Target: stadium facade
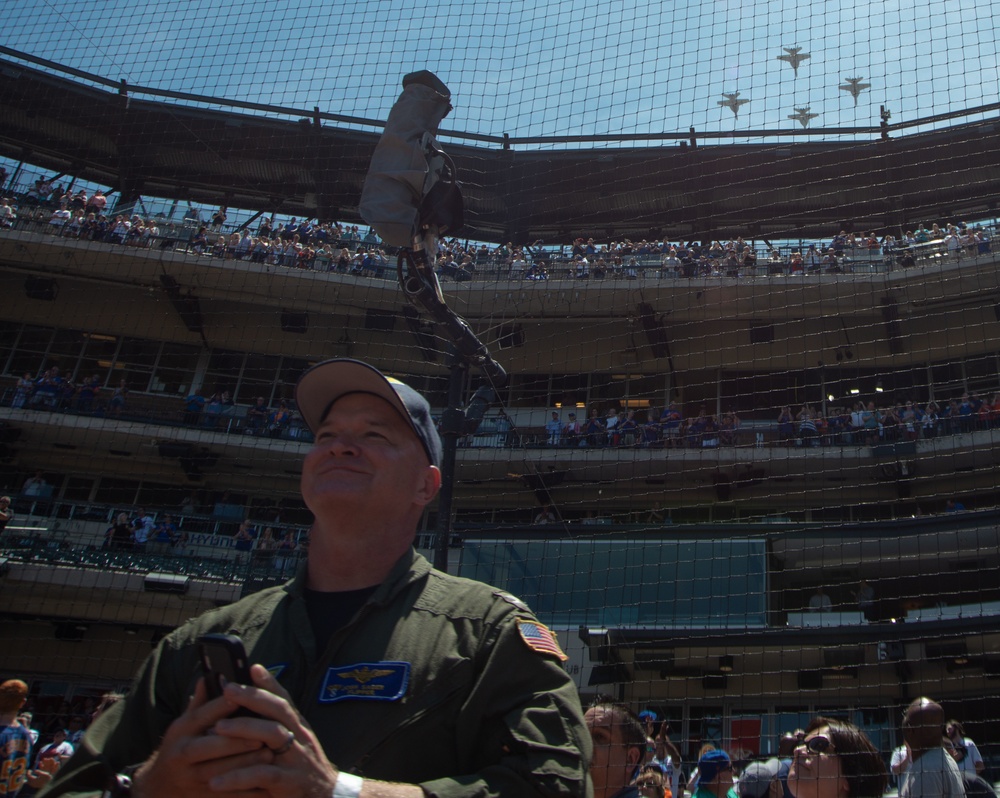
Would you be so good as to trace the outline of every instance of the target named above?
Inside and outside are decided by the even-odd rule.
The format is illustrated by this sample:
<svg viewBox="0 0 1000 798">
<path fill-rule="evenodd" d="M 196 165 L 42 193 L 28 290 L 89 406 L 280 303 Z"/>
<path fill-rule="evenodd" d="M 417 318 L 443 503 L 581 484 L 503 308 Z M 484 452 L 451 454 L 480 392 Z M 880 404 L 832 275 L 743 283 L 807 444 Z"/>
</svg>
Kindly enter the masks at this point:
<svg viewBox="0 0 1000 798">
<path fill-rule="evenodd" d="M 898 706 L 923 693 L 944 701 L 983 738 L 996 737 L 1000 659 L 996 424 L 990 415 L 932 437 L 784 441 L 775 422 L 782 406 L 814 405 L 832 417 L 857 401 L 947 403 L 967 393 L 987 396 L 1000 389 L 1000 256 L 987 250 L 957 254 L 931 246 L 907 269 L 870 258 L 847 273 L 678 277 L 653 268 L 632 278 L 574 280 L 570 267 L 545 281 L 514 280 L 498 267 L 444 286 L 448 303 L 467 319 L 512 376 L 500 399 L 509 422 L 494 414 L 459 446 L 450 568 L 502 586 L 526 599 L 560 635 L 584 693 L 606 692 L 662 711 L 689 742 L 714 738 L 755 751 L 773 750 L 775 736 L 819 711 L 853 715 L 885 751 L 894 744 Z M 296 485 L 309 434 L 293 423 L 275 437 L 248 433 L 247 411 L 258 395 L 271 407 L 291 398 L 295 379 L 311 363 L 333 356 L 360 357 L 414 384 L 442 410 L 447 397 L 448 349 L 433 327 L 413 315 L 394 279 L 198 255 L 181 242 L 148 248 L 71 239 L 24 220 L 0 234 L 0 357 L 6 391 L 0 412 L 0 476 L 16 502 L 1 553 L 0 668 L 66 692 L 122 685 L 164 629 L 281 576 L 231 548 L 234 521 L 300 530 L 310 523 Z M 104 184 L 132 203 L 147 191 L 165 197 L 351 219 L 371 136 L 314 127 L 304 151 L 270 152 L 298 124 L 187 109 L 136 106 L 109 92 L 20 68 L 22 77 L 58 88 L 65 102 L 27 109 L 41 94 L 10 79 L 0 92 L 0 141 L 7 156 Z M 630 153 L 647 167 L 626 192 L 609 180 L 592 218 L 553 191 L 543 225 L 511 212 L 522 192 L 540 203 L 541 188 L 521 185 L 489 216 L 496 176 L 478 181 L 470 203 L 478 235 L 517 240 L 622 230 L 632 218 L 649 237 L 765 235 L 765 219 L 782 218 L 772 230 L 830 236 L 845 223 L 844 203 L 819 199 L 826 173 L 801 181 L 803 214 L 756 204 L 769 169 L 792 181 L 800 158 L 819 158 L 807 144 L 761 166 L 744 193 L 674 199 L 701 212 L 688 217 L 642 191 L 675 152 Z M 884 230 L 922 221 L 986 218 L 994 198 L 989 130 L 966 128 L 936 133 L 946 151 L 925 184 L 897 163 L 899 180 L 870 177 L 887 163 L 882 141 L 845 148 L 839 157 L 869 164 L 867 176 L 847 191 L 861 226 Z M 742 422 L 729 443 L 683 447 L 550 445 L 543 426 L 552 414 L 661 409 L 672 401 L 690 415 L 736 413 Z M 102 550 L 103 534 L 117 512 L 139 507 L 175 515 L 189 535 L 182 553 L 126 555 Z M 93 408 L 16 406 L 16 380 L 55 367 L 76 383 L 96 373 L 103 387 Z M 241 177 L 231 157 L 194 177 L 167 126 L 241 133 Z M 185 415 L 188 395 L 231 390 L 235 405 L 208 423 Z M 357 165 L 302 162 L 306 182 L 331 175 L 327 189 L 302 184 L 275 166 L 348 148 Z M 966 168 L 948 170 L 949 145 L 971 136 L 981 147 L 975 187 Z M 501 175 L 505 150 L 465 147 L 460 153 L 474 174 Z M 593 176 L 608 153 L 532 154 L 533 167 L 573 157 Z M 701 145 L 705 160 L 743 158 L 747 153 Z M 122 378 L 131 391 L 118 412 L 107 400 Z M 876 590 L 873 606 L 861 606 L 855 594 L 862 578 Z M 531 525 L 542 504 L 557 508 L 556 523 Z M 89 135 L 84 107 L 92 108 L 106 135 Z M 809 611 L 818 587 L 830 597 L 830 611 Z M 40 471 L 47 488 L 22 492 L 26 479 Z M 59 139 L 67 117 L 75 118 L 74 134 Z M 430 546 L 433 512 L 419 542 Z"/>
</svg>

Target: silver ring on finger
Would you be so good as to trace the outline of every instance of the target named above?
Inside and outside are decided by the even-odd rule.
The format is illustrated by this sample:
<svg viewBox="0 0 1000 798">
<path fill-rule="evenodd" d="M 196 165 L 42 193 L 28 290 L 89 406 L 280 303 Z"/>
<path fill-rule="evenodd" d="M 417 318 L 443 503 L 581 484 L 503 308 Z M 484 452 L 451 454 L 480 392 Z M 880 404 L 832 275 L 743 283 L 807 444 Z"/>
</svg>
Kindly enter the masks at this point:
<svg viewBox="0 0 1000 798">
<path fill-rule="evenodd" d="M 287 737 L 281 748 L 271 748 L 275 756 L 279 756 L 289 751 L 295 741 L 295 736 L 293 732 L 287 729 Z"/>
</svg>

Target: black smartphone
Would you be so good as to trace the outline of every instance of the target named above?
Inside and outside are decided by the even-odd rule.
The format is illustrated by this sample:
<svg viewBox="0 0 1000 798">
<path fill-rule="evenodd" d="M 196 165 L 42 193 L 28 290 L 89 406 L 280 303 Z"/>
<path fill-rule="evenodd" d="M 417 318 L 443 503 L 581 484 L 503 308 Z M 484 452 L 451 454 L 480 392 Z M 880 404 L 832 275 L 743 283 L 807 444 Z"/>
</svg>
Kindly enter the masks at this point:
<svg viewBox="0 0 1000 798">
<path fill-rule="evenodd" d="M 230 682 L 246 685 L 253 685 L 249 670 L 250 666 L 243 642 L 239 637 L 227 634 L 208 634 L 198 638 L 197 642 L 209 700 L 220 697 L 226 684 Z M 253 714 L 246 710 L 241 710 L 236 713 L 242 715 Z"/>
</svg>

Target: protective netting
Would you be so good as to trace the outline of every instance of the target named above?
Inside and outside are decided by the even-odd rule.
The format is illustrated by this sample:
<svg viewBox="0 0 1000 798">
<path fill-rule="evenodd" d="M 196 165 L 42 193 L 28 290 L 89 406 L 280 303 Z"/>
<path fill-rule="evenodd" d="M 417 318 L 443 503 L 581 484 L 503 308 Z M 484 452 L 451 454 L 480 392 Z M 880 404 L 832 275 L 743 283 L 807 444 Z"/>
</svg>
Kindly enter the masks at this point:
<svg viewBox="0 0 1000 798">
<path fill-rule="evenodd" d="M 584 697 L 606 693 L 668 721 L 686 773 L 707 741 L 742 758 L 776 753 L 779 738 L 821 712 L 858 722 L 887 759 L 899 743 L 898 711 L 917 695 L 932 695 L 976 737 L 991 774 L 1000 678 L 996 452 L 1000 427 L 1000 291 L 994 241 L 1000 165 L 996 140 L 997 38 L 991 3 L 874 4 L 521 2 L 295 4 L 166 2 L 143 7 L 110 0 L 67 7 L 11 4 L 0 33 L 0 288 L 0 484 L 12 501 L 0 544 L 0 675 L 29 679 L 39 729 L 63 728 L 108 689 L 124 689 L 151 643 L 194 614 L 289 577 L 306 551 L 311 517 L 297 490 L 301 461 L 312 440 L 293 404 L 294 383 L 310 364 L 336 355 L 363 359 L 417 387 L 441 412 L 455 380 L 463 408 L 483 381 L 480 370 L 453 367 L 450 336 L 397 283 L 397 256 L 357 213 L 368 161 L 406 73 L 428 68 L 449 85 L 453 107 L 437 136 L 464 185 L 466 230 L 444 235 L 436 265 L 445 298 L 510 376 L 476 430 L 458 436 L 448 568 L 517 593 L 558 633 Z M 431 553 L 443 527 L 434 506 L 418 534 L 418 547 Z"/>
</svg>

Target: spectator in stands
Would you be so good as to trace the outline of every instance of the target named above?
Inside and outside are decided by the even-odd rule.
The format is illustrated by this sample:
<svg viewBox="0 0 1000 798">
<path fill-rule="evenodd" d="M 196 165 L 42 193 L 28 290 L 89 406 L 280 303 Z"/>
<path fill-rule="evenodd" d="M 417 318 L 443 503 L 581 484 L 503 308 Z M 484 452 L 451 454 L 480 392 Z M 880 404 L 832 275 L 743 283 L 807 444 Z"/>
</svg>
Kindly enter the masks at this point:
<svg viewBox="0 0 1000 798">
<path fill-rule="evenodd" d="M 53 212 L 49 220 L 49 224 L 53 235 L 62 235 L 65 227 L 73 216 L 67 206 L 63 203 L 58 206 Z"/>
<path fill-rule="evenodd" d="M 236 560 L 239 564 L 246 559 L 244 555 L 248 555 L 253 550 L 256 537 L 254 533 L 253 527 L 249 519 L 245 519 L 240 524 L 236 532 L 233 536 L 234 544 L 234 548 L 236 552 Z"/>
<path fill-rule="evenodd" d="M 955 745 L 955 759 L 961 773 L 969 773 L 980 776 L 985 770 L 985 764 L 982 756 L 976 744 L 971 738 L 967 737 L 962 723 L 955 719 L 947 721 L 945 729 L 945 736 Z"/>
<path fill-rule="evenodd" d="M 85 210 L 87 214 L 92 214 L 96 217 L 103 214 L 107 205 L 107 199 L 103 191 L 97 189 L 88 201 Z"/>
<path fill-rule="evenodd" d="M 47 370 L 36 380 L 30 402 L 33 408 L 42 406 L 55 410 L 59 402 L 63 381 L 58 366 L 52 366 Z"/>
<path fill-rule="evenodd" d="M 119 551 L 128 551 L 134 549 L 134 529 L 125 512 L 119 513 L 114 522 L 105 532 L 104 547 L 110 550 Z"/>
<path fill-rule="evenodd" d="M 733 411 L 728 411 L 723 414 L 719 424 L 719 439 L 720 445 L 729 446 L 734 446 L 738 443 L 737 439 L 740 423 L 738 416 Z"/>
<path fill-rule="evenodd" d="M 40 732 L 32 727 L 33 714 L 29 711 L 20 711 L 27 703 L 27 684 L 21 680 L 11 679 L 0 684 L 0 795 L 17 796 L 27 779 L 31 749 L 38 741 Z"/>
<path fill-rule="evenodd" d="M 42 471 L 38 469 L 33 476 L 26 479 L 21 488 L 21 493 L 24 497 L 33 499 L 44 498 L 48 496 L 51 491 L 51 486 L 47 482 Z"/>
<path fill-rule="evenodd" d="M 547 444 L 554 447 L 560 445 L 563 426 L 557 411 L 552 411 L 550 420 L 546 422 L 545 428 L 547 435 Z"/>
<path fill-rule="evenodd" d="M 777 420 L 777 428 L 778 444 L 788 447 L 793 445 L 795 437 L 795 424 L 793 416 L 789 406 L 785 406 L 780 410 Z"/>
<path fill-rule="evenodd" d="M 139 508 L 136 516 L 132 522 L 132 532 L 133 546 L 136 551 L 140 553 L 144 552 L 148 542 L 155 536 L 155 521 L 152 515 L 147 513 L 144 508 Z"/>
<path fill-rule="evenodd" d="M 125 406 L 127 397 L 129 391 L 125 379 L 123 378 L 119 380 L 119 385 L 114 389 L 108 406 L 109 412 L 114 416 L 120 416 Z"/>
<path fill-rule="evenodd" d="M 734 786 L 733 766 L 729 755 L 723 750 L 714 749 L 704 753 L 698 760 L 698 783 L 697 788 L 693 793 L 692 798 L 738 798 Z"/>
<path fill-rule="evenodd" d="M 818 586 L 815 592 L 810 598 L 808 604 L 809 612 L 817 613 L 818 612 L 831 612 L 833 607 L 830 597 L 824 591 L 823 586 Z"/>
<path fill-rule="evenodd" d="M 807 447 L 818 447 L 820 444 L 816 422 L 816 413 L 812 405 L 804 404 L 796 416 L 798 424 L 799 438 L 802 446 Z"/>
<path fill-rule="evenodd" d="M 572 412 L 568 414 L 568 420 L 563 429 L 563 440 L 567 446 L 576 446 L 581 445 L 584 441 L 581 435 L 582 430 L 581 425 L 577 418 L 576 414 Z"/>
<path fill-rule="evenodd" d="M 847 721 L 818 717 L 807 728 L 805 738 L 795 751 L 787 782 L 790 790 L 796 798 L 881 798 L 887 786 L 887 774 L 881 755 L 862 731 Z"/>
<path fill-rule="evenodd" d="M 4 229 L 8 229 L 13 227 L 17 220 L 17 215 L 14 209 L 11 199 L 7 198 L 3 198 L 2 202 L 0 202 L 0 228 Z"/>
<path fill-rule="evenodd" d="M 606 444 L 610 446 L 617 446 L 620 441 L 620 435 L 619 424 L 621 420 L 616 407 L 611 407 L 608 411 L 603 421 L 606 437 Z"/>
<path fill-rule="evenodd" d="M 265 398 L 261 396 L 256 399 L 255 404 L 248 409 L 246 416 L 246 429 L 249 434 L 256 435 L 263 431 L 270 415 L 270 409 L 267 405 Z"/>
<path fill-rule="evenodd" d="M 189 246 L 189 250 L 194 252 L 199 255 L 205 254 L 205 250 L 209 248 L 208 233 L 207 227 L 201 226 L 192 237 Z"/>
<path fill-rule="evenodd" d="M 35 382 L 30 373 L 31 372 L 25 372 L 22 378 L 19 378 L 15 386 L 15 391 L 11 405 L 14 408 L 23 408 L 27 406 L 35 390 Z"/>
<path fill-rule="evenodd" d="M 590 413 L 583 426 L 582 432 L 584 440 L 587 446 L 592 447 L 600 447 L 604 445 L 606 429 L 602 420 L 598 415 L 598 408 L 591 408 Z"/>
<path fill-rule="evenodd" d="M 590 770 L 594 798 L 633 798 L 640 795 L 638 787 L 634 783 L 644 760 L 647 738 L 642 723 L 625 705 L 602 700 L 588 708 L 584 716 L 593 741 L 594 749 Z"/>
<path fill-rule="evenodd" d="M 149 548 L 152 553 L 160 555 L 169 555 L 172 551 L 178 536 L 177 528 L 173 521 L 172 516 L 165 514 L 161 520 L 155 525 L 153 537 L 149 544 Z"/>
<path fill-rule="evenodd" d="M 670 448 L 677 448 L 683 445 L 680 434 L 680 429 L 683 418 L 679 407 L 676 402 L 670 402 L 663 410 L 660 415 L 659 422 L 662 438 L 665 447 Z"/>
<path fill-rule="evenodd" d="M 661 442 L 661 427 L 656 412 L 651 408 L 647 410 L 646 419 L 641 428 L 640 445 L 644 448 L 658 447 Z"/>
<path fill-rule="evenodd" d="M 556 523 L 558 522 L 558 518 L 553 508 L 549 505 L 544 505 L 536 515 L 533 520 L 533 525 L 540 525 Z"/>
<path fill-rule="evenodd" d="M 640 435 L 640 430 L 639 425 L 635 417 L 635 410 L 631 409 L 627 411 L 625 418 L 620 421 L 618 425 L 618 434 L 620 445 L 629 446 L 634 446 L 639 443 Z"/>
<path fill-rule="evenodd" d="M 215 213 L 212 218 L 212 227 L 211 225 L 212 232 L 220 232 L 227 219 L 227 207 L 223 204 Z"/>
<path fill-rule="evenodd" d="M 90 377 L 85 379 L 80 385 L 77 394 L 76 408 L 78 413 L 88 413 L 92 411 L 94 400 L 99 393 L 102 381 L 100 375 L 95 374 Z"/>
<path fill-rule="evenodd" d="M 285 429 L 287 429 L 293 419 L 293 414 L 285 401 L 281 400 L 278 406 L 270 415 L 268 419 L 267 430 L 270 437 L 277 438 L 281 436 Z"/>
<path fill-rule="evenodd" d="M 2 534 L 8 523 L 14 518 L 14 514 L 11 508 L 11 498 L 8 496 L 0 496 L 0 534 Z"/>
<path fill-rule="evenodd" d="M 878 620 L 876 606 L 876 598 L 875 591 L 871 584 L 865 579 L 861 579 L 858 588 L 854 593 L 858 608 L 869 622 L 874 622 Z"/>
<path fill-rule="evenodd" d="M 900 791 L 900 798 L 965 798 L 965 787 L 959 769 L 953 758 L 942 746 L 941 730 L 944 725 L 944 712 L 941 706 L 927 698 L 918 698 L 908 706 L 903 719 L 903 735 L 910 752 L 912 761 L 908 769 L 906 779 Z"/>
<path fill-rule="evenodd" d="M 275 553 L 274 564 L 276 570 L 283 575 L 293 570 L 296 560 L 296 552 L 298 548 L 294 531 L 289 529 L 282 534 L 281 538 L 276 547 Z"/>
<path fill-rule="evenodd" d="M 745 768 L 740 776 L 736 786 L 736 791 L 739 798 L 783 798 L 783 786 L 779 776 L 781 764 L 779 760 L 775 758 L 764 761 L 752 762 Z"/>
<path fill-rule="evenodd" d="M 257 541 L 256 547 L 252 554 L 252 561 L 257 567 L 271 568 L 274 564 L 274 556 L 278 546 L 279 542 L 275 537 L 273 527 L 268 526 L 263 529 Z"/>
<path fill-rule="evenodd" d="M 206 404 L 206 398 L 201 394 L 199 390 L 194 390 L 185 400 L 185 404 L 183 418 L 183 423 L 193 426 L 197 426 Z"/>
</svg>

